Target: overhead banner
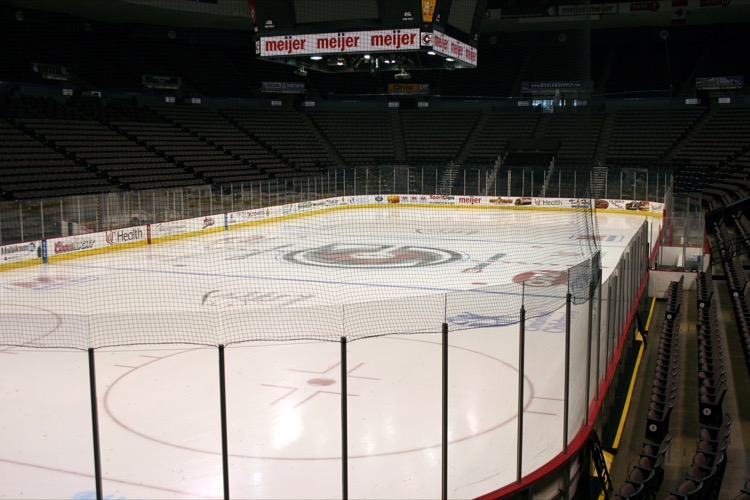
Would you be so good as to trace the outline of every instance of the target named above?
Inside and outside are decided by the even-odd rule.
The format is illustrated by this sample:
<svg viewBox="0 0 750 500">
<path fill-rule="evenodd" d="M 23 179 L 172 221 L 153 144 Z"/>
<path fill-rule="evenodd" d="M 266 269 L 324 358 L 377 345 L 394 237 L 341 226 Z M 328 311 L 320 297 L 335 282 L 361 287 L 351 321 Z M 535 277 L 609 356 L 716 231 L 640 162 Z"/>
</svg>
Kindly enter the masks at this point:
<svg viewBox="0 0 750 500">
<path fill-rule="evenodd" d="M 521 91 L 530 93 L 539 92 L 546 92 L 558 90 L 593 90 L 593 81 L 544 81 L 530 82 L 526 81 L 521 83 Z"/>
<path fill-rule="evenodd" d="M 614 14 L 618 14 L 618 3 L 603 3 L 599 4 L 593 4 L 587 5 L 583 4 L 569 5 L 562 5 L 558 7 L 558 15 L 561 16 L 586 15 L 593 15 Z"/>
<path fill-rule="evenodd" d="M 165 75 L 154 75 L 144 74 L 142 77 L 142 82 L 147 88 L 162 89 L 170 89 L 175 90 L 181 88 L 181 78 L 177 76 Z"/>
<path fill-rule="evenodd" d="M 430 87 L 428 83 L 390 83 L 387 88 L 388 94 L 393 95 L 429 95 Z"/>
<path fill-rule="evenodd" d="M 261 91 L 269 93 L 305 93 L 305 86 L 304 82 L 269 82 L 263 81 L 261 84 Z"/>
<path fill-rule="evenodd" d="M 744 88 L 744 76 L 729 76 L 727 77 L 703 77 L 695 79 L 695 90 L 716 90 L 739 89 Z"/>
<path fill-rule="evenodd" d="M 409 29 L 379 30 L 278 36 L 260 37 L 258 48 L 260 57 L 355 53 L 414 51 L 420 49 L 420 29 Z"/>
<path fill-rule="evenodd" d="M 68 81 L 71 77 L 71 73 L 68 67 L 55 64 L 51 64 L 32 62 L 31 67 L 32 71 L 41 74 L 42 78 L 47 80 Z"/>
<path fill-rule="evenodd" d="M 589 5 L 583 3 L 554 6 L 549 6 L 544 3 L 534 2 L 515 2 L 514 4 L 504 6 L 501 10 L 501 18 L 506 19 L 533 18 L 563 16 L 569 16 L 618 14 L 620 6 L 617 2 L 599 3 L 593 3 Z M 651 3 L 658 3 L 658 0 L 651 2 L 637 2 L 638 4 Z"/>
</svg>

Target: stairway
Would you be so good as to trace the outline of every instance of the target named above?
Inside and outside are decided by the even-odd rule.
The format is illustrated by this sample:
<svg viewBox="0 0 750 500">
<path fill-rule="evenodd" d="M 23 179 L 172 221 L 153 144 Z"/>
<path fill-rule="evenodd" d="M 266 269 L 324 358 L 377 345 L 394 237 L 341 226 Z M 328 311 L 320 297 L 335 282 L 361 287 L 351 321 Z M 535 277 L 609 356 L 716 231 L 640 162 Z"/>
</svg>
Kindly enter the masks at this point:
<svg viewBox="0 0 750 500">
<path fill-rule="evenodd" d="M 671 163 L 674 156 L 678 154 L 685 145 L 690 142 L 695 135 L 699 134 L 709 120 L 712 118 L 716 111 L 716 106 L 711 106 L 707 112 L 703 114 L 697 122 L 693 124 L 687 132 L 671 149 L 662 160 L 666 163 Z"/>
<path fill-rule="evenodd" d="M 324 147 L 328 153 L 334 160 L 337 166 L 346 166 L 346 163 L 341 155 L 335 147 L 313 119 L 312 119 L 308 113 L 302 112 L 299 114 L 308 127 L 318 140 Z"/>
<path fill-rule="evenodd" d="M 436 194 L 443 195 L 452 195 L 452 190 L 457 174 L 460 165 L 455 163 L 451 162 L 444 171 L 442 176 L 439 181 L 436 191 Z"/>
<path fill-rule="evenodd" d="M 594 155 L 594 164 L 606 164 L 607 153 L 608 151 L 616 116 L 615 112 L 609 112 L 605 114 L 599 134 L 597 145 Z"/>
<path fill-rule="evenodd" d="M 604 197 L 607 180 L 607 168 L 600 163 L 592 168 L 590 176 L 590 196 L 593 198 L 600 198 Z"/>
<path fill-rule="evenodd" d="M 462 163 L 465 161 L 472 149 L 474 144 L 484 128 L 484 127 L 490 116 L 489 112 L 482 111 L 471 130 L 467 135 L 467 137 L 457 156 L 457 161 Z"/>
<path fill-rule="evenodd" d="M 611 478 L 608 470 L 607 463 L 604 456 L 602 446 L 597 433 L 594 429 L 589 438 L 591 449 L 592 458 L 601 490 L 604 499 L 608 499 L 610 494 L 613 491 Z"/>
</svg>

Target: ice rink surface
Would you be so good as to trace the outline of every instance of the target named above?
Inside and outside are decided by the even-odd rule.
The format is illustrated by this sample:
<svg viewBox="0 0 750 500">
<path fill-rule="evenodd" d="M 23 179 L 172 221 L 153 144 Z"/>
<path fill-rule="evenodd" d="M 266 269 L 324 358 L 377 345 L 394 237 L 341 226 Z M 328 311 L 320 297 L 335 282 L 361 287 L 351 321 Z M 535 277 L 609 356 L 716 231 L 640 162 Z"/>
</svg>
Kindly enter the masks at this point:
<svg viewBox="0 0 750 500">
<path fill-rule="evenodd" d="M 520 282 L 526 280 L 534 297 L 551 297 L 548 312 L 528 320 L 524 387 L 524 475 L 546 463 L 561 450 L 564 318 L 555 285 L 566 269 L 587 257 L 592 239 L 581 236 L 575 212 L 523 213 L 505 210 L 441 210 L 403 207 L 396 209 L 347 210 L 236 229 L 0 273 L 1 334 L 43 342 L 94 342 L 95 355 L 104 493 L 108 499 L 223 497 L 219 392 L 218 348 L 196 345 L 225 343 L 230 494 L 234 498 L 341 498 L 340 335 L 351 335 L 347 347 L 349 494 L 351 498 L 439 498 L 441 485 L 441 327 L 442 318 L 451 324 L 449 373 L 449 489 L 451 498 L 472 498 L 515 481 L 517 436 L 518 326 L 492 317 L 444 310 L 413 322 L 436 297 L 496 286 L 501 302 L 518 301 Z M 88 355 L 85 350 L 0 347 L 0 498 L 94 499 L 94 469 Z M 646 216 L 601 214 L 597 218 L 604 281 Z M 431 334 L 374 336 L 397 323 Z"/>
</svg>

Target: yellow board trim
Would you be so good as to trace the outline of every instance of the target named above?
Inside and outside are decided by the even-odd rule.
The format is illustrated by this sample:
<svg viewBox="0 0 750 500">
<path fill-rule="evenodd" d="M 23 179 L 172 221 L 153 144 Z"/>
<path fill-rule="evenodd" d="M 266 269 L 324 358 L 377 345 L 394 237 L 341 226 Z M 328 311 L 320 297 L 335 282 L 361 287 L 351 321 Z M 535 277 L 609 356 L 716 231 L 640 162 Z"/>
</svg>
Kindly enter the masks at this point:
<svg viewBox="0 0 750 500">
<path fill-rule="evenodd" d="M 643 354 L 645 344 L 642 342 L 639 351 L 631 380 L 618 427 L 612 448 L 614 449 L 618 449 L 629 410 L 632 399 L 634 388 Z M 648 331 L 656 303 L 656 299 L 654 296 L 652 303 L 646 325 L 646 330 Z M 641 332 L 638 332 L 638 336 L 642 339 Z"/>
<path fill-rule="evenodd" d="M 33 266 L 41 264 L 41 258 L 32 258 L 34 259 L 29 259 L 17 262 L 8 263 L 0 265 L 0 271 L 7 271 L 22 268 Z"/>
<path fill-rule="evenodd" d="M 619 447 L 632 398 L 634 388 L 644 349 L 643 337 L 641 332 L 638 330 L 636 338 L 642 342 L 640 348 L 629 387 L 628 392 L 619 423 L 612 449 L 617 450 Z M 648 332 L 655 308 L 656 298 L 654 297 L 651 305 L 645 327 Z M 603 450 L 604 457 L 610 471 L 611 466 L 614 461 L 614 455 Z M 605 493 L 602 491 L 599 495 L 598 500 L 605 500 Z"/>
</svg>

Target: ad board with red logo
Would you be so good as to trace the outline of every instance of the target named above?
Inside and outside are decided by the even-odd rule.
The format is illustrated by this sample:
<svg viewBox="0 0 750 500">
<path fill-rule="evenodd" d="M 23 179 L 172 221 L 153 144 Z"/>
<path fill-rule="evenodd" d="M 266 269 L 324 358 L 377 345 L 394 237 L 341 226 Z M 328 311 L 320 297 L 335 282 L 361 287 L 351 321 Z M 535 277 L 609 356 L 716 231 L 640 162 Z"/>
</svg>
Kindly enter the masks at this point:
<svg viewBox="0 0 750 500">
<path fill-rule="evenodd" d="M 97 249 L 106 247 L 111 245 L 107 241 L 105 232 L 89 233 L 80 235 L 57 238 L 50 239 L 46 241 L 48 256 L 56 256 Z"/>
</svg>

